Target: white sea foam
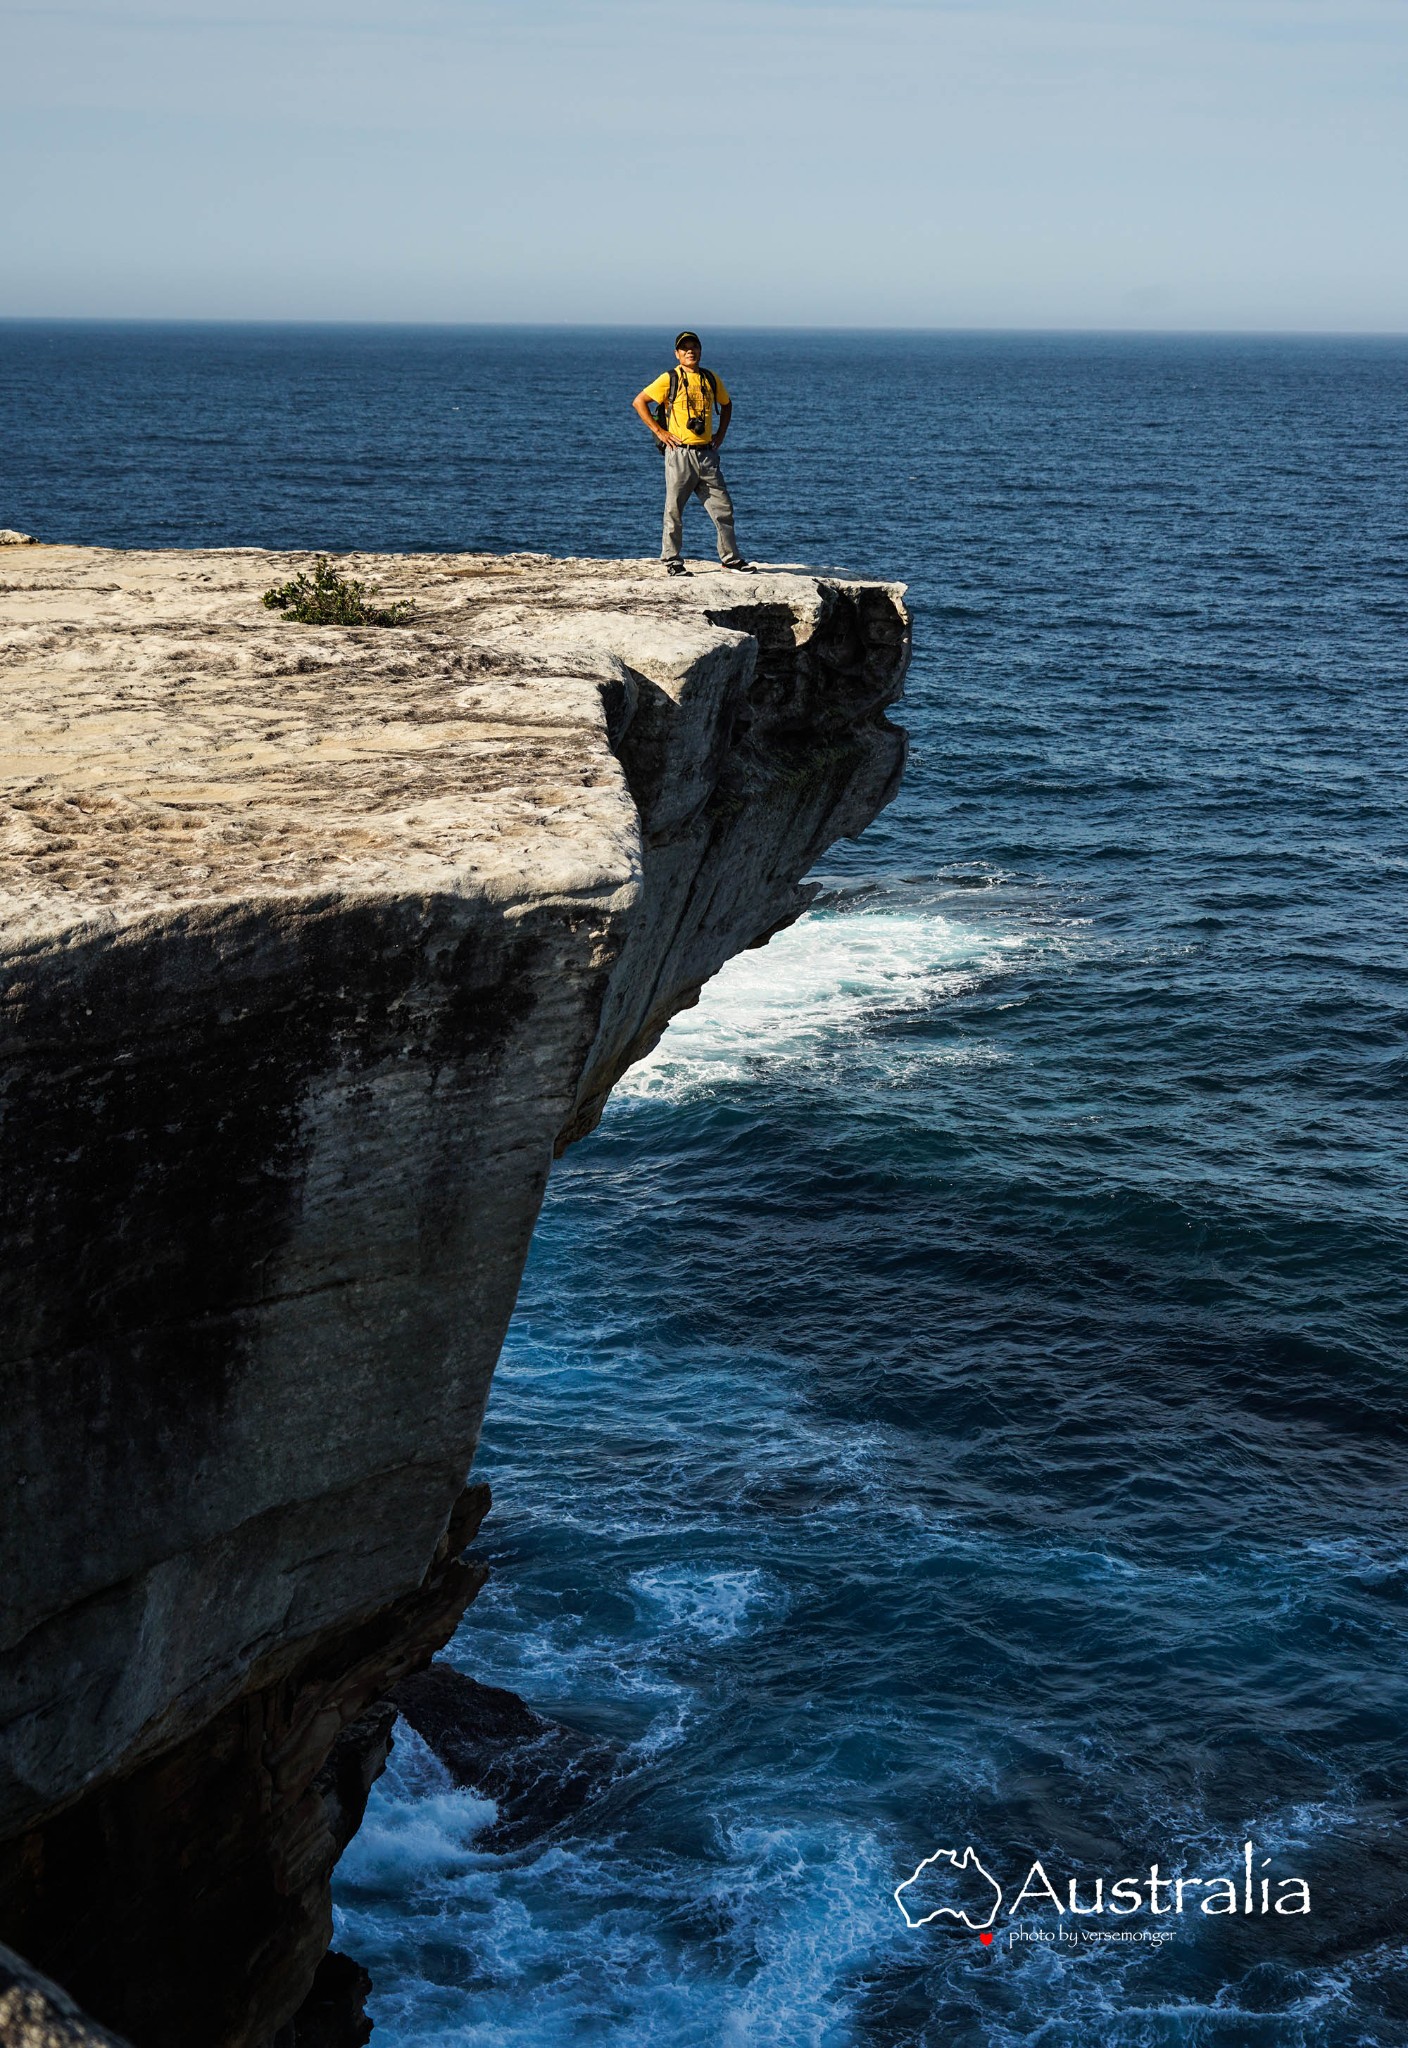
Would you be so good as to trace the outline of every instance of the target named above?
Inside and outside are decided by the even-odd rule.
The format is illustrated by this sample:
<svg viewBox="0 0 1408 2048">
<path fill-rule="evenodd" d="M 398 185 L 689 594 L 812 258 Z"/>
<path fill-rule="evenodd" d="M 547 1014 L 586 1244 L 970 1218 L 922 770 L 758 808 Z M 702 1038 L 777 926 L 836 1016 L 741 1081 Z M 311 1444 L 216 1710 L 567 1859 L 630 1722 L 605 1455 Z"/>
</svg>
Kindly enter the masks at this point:
<svg viewBox="0 0 1408 2048">
<path fill-rule="evenodd" d="M 356 1864 L 343 1862 L 336 1936 L 371 1966 L 376 1987 L 372 2003 L 379 2038 L 392 2048 L 547 2048 L 587 2038 L 618 2048 L 802 2048 L 839 2048 L 852 2037 L 856 1974 L 896 1948 L 898 1936 L 887 1887 L 892 1859 L 877 1838 L 835 1822 L 734 1825 L 721 1822 L 715 1852 L 623 1859 L 612 1843 L 555 1843 L 513 1858 L 454 1858 L 452 1841 L 418 1870 L 392 1919 Z M 426 1805 L 390 1772 L 373 1793 L 363 1833 L 404 1839 L 406 1804 Z M 719 1940 L 703 1949 L 679 1939 L 679 1927 L 702 1919 L 717 1928 Z"/>
<path fill-rule="evenodd" d="M 618 1098 L 678 1099 L 705 1090 L 720 1090 L 789 1068 L 801 1074 L 824 1062 L 831 1069 L 888 1024 L 915 1017 L 1008 971 L 1021 953 L 1038 942 L 1035 932 L 1005 933 L 949 919 L 933 908 L 902 908 L 885 900 L 871 907 L 815 910 L 772 940 L 764 950 L 740 954 L 708 984 L 697 1007 L 676 1017 L 657 1049 L 617 1084 Z M 993 1062 L 1001 1056 L 994 1045 L 903 1046 L 890 1041 L 886 1048 L 887 1065 Z"/>
<path fill-rule="evenodd" d="M 723 1888 L 742 1879 L 732 1904 L 735 1945 L 757 1958 L 756 1970 L 729 1988 L 719 2039 L 742 2048 L 791 2048 L 792 2043 L 839 2044 L 852 2039 L 856 1981 L 888 1955 L 902 1950 L 885 1883 L 893 1858 L 877 1836 L 832 1822 L 733 1826 L 725 1831 L 730 1863 Z"/>
<path fill-rule="evenodd" d="M 495 1803 L 458 1787 L 418 1734 L 405 1721 L 397 1721 L 394 1747 L 379 1797 L 369 1805 L 365 1824 L 353 1838 L 339 1866 L 339 1878 L 361 1889 L 395 1895 L 468 1868 L 474 1857 L 473 1840 L 498 1817 Z"/>
<path fill-rule="evenodd" d="M 705 1570 L 679 1565 L 638 1572 L 631 1576 L 631 1587 L 652 1607 L 671 1630 L 716 1644 L 742 1634 L 753 1615 L 768 1604 L 771 1588 L 764 1573 L 754 1569 Z"/>
</svg>

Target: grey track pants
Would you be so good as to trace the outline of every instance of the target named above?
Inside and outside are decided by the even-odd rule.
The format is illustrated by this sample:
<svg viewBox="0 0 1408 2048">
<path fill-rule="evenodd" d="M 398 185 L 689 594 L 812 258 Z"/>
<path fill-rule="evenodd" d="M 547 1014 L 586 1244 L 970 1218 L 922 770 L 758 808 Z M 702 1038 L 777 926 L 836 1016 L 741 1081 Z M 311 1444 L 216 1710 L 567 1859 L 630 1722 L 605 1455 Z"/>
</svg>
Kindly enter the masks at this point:
<svg viewBox="0 0 1408 2048">
<path fill-rule="evenodd" d="M 662 549 L 662 560 L 680 559 L 683 509 L 688 498 L 697 495 L 717 529 L 718 552 L 722 562 L 740 559 L 734 528 L 734 507 L 720 467 L 717 452 L 711 447 L 667 447 L 664 452 L 665 470 L 665 503 Z"/>
</svg>

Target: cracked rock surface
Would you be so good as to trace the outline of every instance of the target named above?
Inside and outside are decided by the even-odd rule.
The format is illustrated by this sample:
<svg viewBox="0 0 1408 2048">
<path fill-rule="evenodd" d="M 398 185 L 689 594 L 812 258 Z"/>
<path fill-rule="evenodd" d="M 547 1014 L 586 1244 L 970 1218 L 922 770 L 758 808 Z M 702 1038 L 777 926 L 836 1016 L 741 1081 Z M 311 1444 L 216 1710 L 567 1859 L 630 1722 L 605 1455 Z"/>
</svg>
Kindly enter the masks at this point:
<svg viewBox="0 0 1408 2048">
<path fill-rule="evenodd" d="M 654 564 L 469 556 L 350 557 L 337 566 L 415 612 L 398 628 L 303 627 L 263 608 L 260 596 L 313 558 L 248 550 L 140 553 L 28 545 L 0 563 L 0 1051 L 4 1568 L 0 1648 L 0 1934 L 137 2046 L 267 2043 L 291 2025 L 329 1941 L 328 1877 L 386 1749 L 385 1693 L 446 1640 L 481 1574 L 460 1555 L 488 1500 L 465 1480 L 554 1149 L 591 1128 L 613 1082 L 730 956 L 790 922 L 809 898 L 800 878 L 832 839 L 860 831 L 898 787 L 904 738 L 886 719 L 909 657 L 900 589 L 790 571 L 666 580 Z"/>
</svg>

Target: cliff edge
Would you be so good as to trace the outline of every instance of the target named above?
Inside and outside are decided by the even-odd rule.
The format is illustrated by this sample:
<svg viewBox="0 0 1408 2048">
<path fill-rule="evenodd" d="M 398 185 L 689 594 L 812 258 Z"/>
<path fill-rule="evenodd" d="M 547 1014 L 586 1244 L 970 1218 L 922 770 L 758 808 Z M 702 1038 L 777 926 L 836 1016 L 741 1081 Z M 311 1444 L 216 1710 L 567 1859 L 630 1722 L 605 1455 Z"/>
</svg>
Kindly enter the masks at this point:
<svg viewBox="0 0 1408 2048">
<path fill-rule="evenodd" d="M 28 546 L 0 567 L 0 649 L 7 709 L 0 805 L 0 1051 L 4 1571 L 0 1648 L 0 1937 L 138 2048 L 261 2048 L 289 2044 L 330 1934 L 328 1879 L 384 1756 L 392 1717 L 384 1695 L 446 1640 L 483 1574 L 462 1555 L 488 1499 L 465 1479 L 554 1150 L 591 1128 L 613 1082 L 730 956 L 791 922 L 808 899 L 799 879 L 832 839 L 860 831 L 898 787 L 904 738 L 885 718 L 908 663 L 908 623 L 898 587 L 793 573 L 702 573 L 668 584 L 651 565 L 513 557 L 364 557 L 342 565 L 415 610 L 398 628 L 303 627 L 269 614 L 259 596 L 311 560 L 250 550 L 155 554 Z"/>
</svg>

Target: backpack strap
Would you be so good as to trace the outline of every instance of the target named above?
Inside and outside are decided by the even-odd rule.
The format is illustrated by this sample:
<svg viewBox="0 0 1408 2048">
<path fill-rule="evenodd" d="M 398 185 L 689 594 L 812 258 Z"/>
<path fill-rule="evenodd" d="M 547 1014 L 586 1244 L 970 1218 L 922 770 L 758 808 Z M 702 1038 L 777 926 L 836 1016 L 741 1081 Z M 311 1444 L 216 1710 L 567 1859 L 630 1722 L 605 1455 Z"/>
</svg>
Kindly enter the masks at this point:
<svg viewBox="0 0 1408 2048">
<path fill-rule="evenodd" d="M 667 391 L 663 399 L 656 402 L 656 423 L 667 431 L 669 430 L 669 420 L 679 388 L 680 372 L 679 367 L 675 365 L 670 371 Z"/>
</svg>

